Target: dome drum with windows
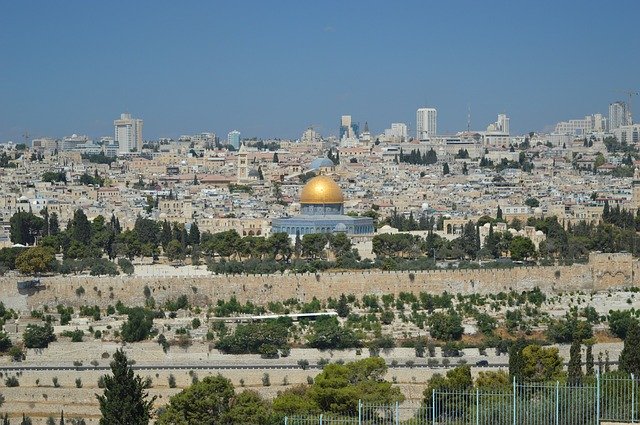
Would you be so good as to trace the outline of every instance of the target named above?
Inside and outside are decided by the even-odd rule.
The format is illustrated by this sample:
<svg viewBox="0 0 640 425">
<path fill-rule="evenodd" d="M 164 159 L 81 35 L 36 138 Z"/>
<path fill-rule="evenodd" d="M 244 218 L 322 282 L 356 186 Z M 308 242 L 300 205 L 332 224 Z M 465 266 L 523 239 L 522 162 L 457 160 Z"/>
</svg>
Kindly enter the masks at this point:
<svg viewBox="0 0 640 425">
<path fill-rule="evenodd" d="M 327 233 L 344 232 L 350 235 L 360 235 L 373 233 L 373 220 L 368 217 L 353 217 L 344 215 L 344 196 L 338 184 L 328 176 L 320 175 L 309 180 L 303 188 L 300 196 L 301 214 L 295 217 L 287 217 L 274 219 L 272 225 L 272 232 L 285 232 L 291 236 L 318 233 Z"/>
</svg>

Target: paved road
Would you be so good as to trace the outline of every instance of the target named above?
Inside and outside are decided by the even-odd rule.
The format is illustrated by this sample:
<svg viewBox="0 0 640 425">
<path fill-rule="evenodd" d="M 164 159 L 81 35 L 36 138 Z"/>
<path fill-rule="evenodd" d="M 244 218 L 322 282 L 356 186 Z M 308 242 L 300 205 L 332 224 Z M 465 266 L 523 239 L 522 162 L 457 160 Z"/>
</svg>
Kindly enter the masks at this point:
<svg viewBox="0 0 640 425">
<path fill-rule="evenodd" d="M 257 365 L 202 365 L 204 364 L 182 365 L 153 364 L 149 365 L 132 365 L 133 370 L 263 370 L 289 370 L 304 369 L 296 364 L 279 364 Z M 0 366 L 0 371 L 12 372 L 25 371 L 81 371 L 110 370 L 109 366 L 59 366 L 30 366 L 17 364 L 10 366 Z M 415 364 L 411 366 L 404 364 L 400 364 L 393 366 L 388 362 L 387 367 L 395 369 L 401 368 L 408 369 L 449 369 L 459 365 L 453 362 L 447 366 L 441 365 L 430 365 L 423 363 Z M 508 363 L 491 363 L 484 366 L 477 366 L 470 364 L 472 368 L 482 369 L 501 368 L 508 368 Z M 317 364 L 309 364 L 305 369 L 321 369 L 324 367 L 316 363 Z M 618 361 L 613 361 L 609 363 L 616 366 Z M 565 365 L 569 364 L 565 361 Z"/>
</svg>

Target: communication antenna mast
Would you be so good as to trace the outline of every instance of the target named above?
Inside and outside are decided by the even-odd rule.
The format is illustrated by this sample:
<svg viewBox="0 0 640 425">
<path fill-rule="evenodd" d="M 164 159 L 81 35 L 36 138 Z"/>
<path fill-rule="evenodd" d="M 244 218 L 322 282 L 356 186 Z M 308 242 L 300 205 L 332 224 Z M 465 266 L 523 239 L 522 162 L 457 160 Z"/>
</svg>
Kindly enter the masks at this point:
<svg viewBox="0 0 640 425">
<path fill-rule="evenodd" d="M 24 143 L 28 148 L 29 143 L 30 135 L 28 131 L 29 130 L 25 130 L 25 133 L 23 135 Z"/>
<path fill-rule="evenodd" d="M 467 133 L 471 132 L 470 131 L 471 117 L 471 113 L 470 104 L 468 104 L 468 108 L 467 123 Z"/>
</svg>

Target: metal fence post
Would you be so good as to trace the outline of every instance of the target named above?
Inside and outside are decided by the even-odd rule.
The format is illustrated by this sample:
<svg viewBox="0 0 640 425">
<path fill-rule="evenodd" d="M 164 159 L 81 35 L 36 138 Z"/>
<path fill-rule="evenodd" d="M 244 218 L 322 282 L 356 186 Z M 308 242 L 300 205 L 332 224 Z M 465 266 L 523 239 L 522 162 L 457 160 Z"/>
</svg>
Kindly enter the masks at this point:
<svg viewBox="0 0 640 425">
<path fill-rule="evenodd" d="M 323 425 L 323 414 L 320 414 L 319 419 L 319 425 Z"/>
<path fill-rule="evenodd" d="M 560 424 L 560 382 L 556 380 L 556 425 Z"/>
<path fill-rule="evenodd" d="M 599 425 L 601 420 L 600 407 L 600 372 L 599 367 L 596 374 L 596 424 Z"/>
<path fill-rule="evenodd" d="M 480 423 L 480 415 L 479 404 L 480 406 L 479 399 L 479 390 L 480 389 L 476 388 L 476 425 L 479 425 Z"/>
<path fill-rule="evenodd" d="M 513 425 L 517 425 L 517 421 L 516 402 L 516 379 L 514 375 L 513 382 Z"/>
<path fill-rule="evenodd" d="M 358 402 L 358 425 L 362 425 L 362 402 L 360 399 Z"/>
<path fill-rule="evenodd" d="M 395 406 L 395 424 L 398 425 L 399 425 L 399 403 L 400 402 L 396 401 Z"/>
<path fill-rule="evenodd" d="M 284 425 L 288 425 L 288 416 L 285 416 L 284 421 Z"/>
<path fill-rule="evenodd" d="M 435 425 L 436 423 L 436 396 L 435 389 L 433 389 L 432 392 L 432 424 Z"/>
<path fill-rule="evenodd" d="M 634 374 L 631 374 L 631 422 L 634 423 L 635 421 L 635 381 Z"/>
</svg>

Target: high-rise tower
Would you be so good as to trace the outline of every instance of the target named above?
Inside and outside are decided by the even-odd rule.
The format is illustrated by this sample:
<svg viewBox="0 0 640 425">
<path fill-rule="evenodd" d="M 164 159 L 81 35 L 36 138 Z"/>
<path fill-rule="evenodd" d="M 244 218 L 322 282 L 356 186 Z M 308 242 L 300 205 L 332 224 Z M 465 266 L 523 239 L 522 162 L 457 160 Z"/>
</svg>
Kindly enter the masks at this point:
<svg viewBox="0 0 640 425">
<path fill-rule="evenodd" d="M 433 137 L 437 134 L 437 110 L 434 108 L 421 108 L 417 110 L 416 125 L 416 136 L 418 140 L 427 140 Z"/>
<path fill-rule="evenodd" d="M 135 151 L 140 152 L 142 148 L 143 141 L 142 136 L 143 120 L 132 118 L 130 113 L 122 113 L 119 119 L 114 120 L 115 134 L 115 140 L 119 145 L 119 152 L 124 153 Z"/>
</svg>

